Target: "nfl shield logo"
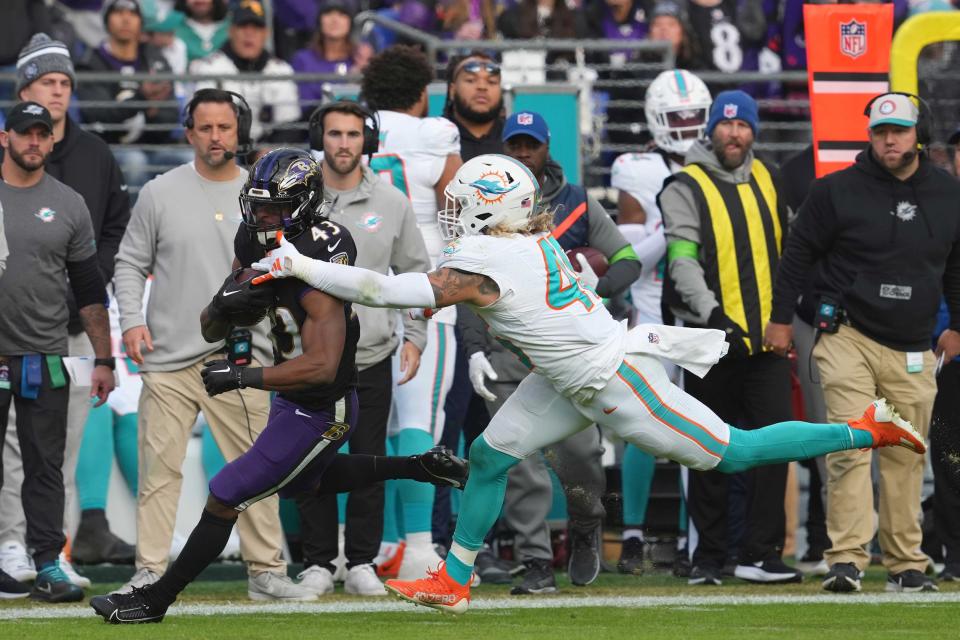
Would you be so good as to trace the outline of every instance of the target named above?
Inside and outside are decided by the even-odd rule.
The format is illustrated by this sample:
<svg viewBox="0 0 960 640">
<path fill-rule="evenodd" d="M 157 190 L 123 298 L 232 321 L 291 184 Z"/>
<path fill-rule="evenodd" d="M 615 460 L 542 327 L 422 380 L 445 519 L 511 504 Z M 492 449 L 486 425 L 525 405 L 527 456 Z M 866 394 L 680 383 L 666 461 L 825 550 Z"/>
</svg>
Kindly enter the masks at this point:
<svg viewBox="0 0 960 640">
<path fill-rule="evenodd" d="M 533 123 L 533 118 L 532 114 L 528 113 L 522 113 L 517 115 L 517 121 L 519 125 L 528 126 Z"/>
<path fill-rule="evenodd" d="M 866 34 L 866 24 L 859 22 L 855 19 L 851 19 L 849 23 L 840 24 L 840 49 L 843 54 L 852 58 L 856 58 L 862 55 L 866 52 L 867 45 Z"/>
<path fill-rule="evenodd" d="M 660 342 L 660 338 L 658 334 L 653 332 L 649 332 L 648 335 L 648 342 L 652 344 L 657 344 Z"/>
<path fill-rule="evenodd" d="M 725 104 L 723 108 L 723 113 L 724 119 L 736 119 L 738 111 L 738 106 L 735 104 Z"/>
</svg>

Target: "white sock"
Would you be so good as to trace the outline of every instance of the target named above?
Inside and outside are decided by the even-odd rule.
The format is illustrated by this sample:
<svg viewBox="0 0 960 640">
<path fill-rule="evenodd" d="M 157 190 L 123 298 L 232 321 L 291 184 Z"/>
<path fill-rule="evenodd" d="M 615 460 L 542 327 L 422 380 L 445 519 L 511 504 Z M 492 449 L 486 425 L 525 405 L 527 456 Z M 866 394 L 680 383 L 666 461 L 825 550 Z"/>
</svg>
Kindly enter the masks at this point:
<svg viewBox="0 0 960 640">
<path fill-rule="evenodd" d="M 644 540 L 643 529 L 635 528 L 629 528 L 623 530 L 622 535 L 622 540 L 626 540 L 630 538 L 638 538 L 642 541 Z"/>
<path fill-rule="evenodd" d="M 459 560 L 469 567 L 472 567 L 479 552 L 479 549 L 475 550 L 471 550 L 464 547 L 453 541 L 449 553 L 454 555 Z"/>
<path fill-rule="evenodd" d="M 407 533 L 405 538 L 408 549 L 433 549 L 432 534 L 429 530 L 428 532 Z"/>
</svg>

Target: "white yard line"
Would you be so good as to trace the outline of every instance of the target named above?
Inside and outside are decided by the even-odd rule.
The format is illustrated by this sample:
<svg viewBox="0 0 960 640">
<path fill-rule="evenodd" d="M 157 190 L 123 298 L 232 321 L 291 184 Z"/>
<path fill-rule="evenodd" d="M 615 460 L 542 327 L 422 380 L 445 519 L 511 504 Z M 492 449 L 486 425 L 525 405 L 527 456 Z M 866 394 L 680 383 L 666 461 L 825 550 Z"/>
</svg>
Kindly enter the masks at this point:
<svg viewBox="0 0 960 640">
<path fill-rule="evenodd" d="M 960 603 L 960 592 L 917 594 L 875 593 L 848 595 L 789 595 L 742 596 L 728 595 L 702 596 L 610 596 L 495 598 L 483 598 L 472 603 L 471 608 L 477 610 L 520 609 L 569 609 L 581 607 L 608 607 L 627 608 L 728 606 L 784 604 L 798 605 L 803 604 L 947 604 Z M 345 601 L 310 603 L 183 604 L 175 606 L 168 612 L 168 616 L 198 615 L 288 614 L 369 613 L 429 610 L 391 599 L 375 600 L 367 599 L 353 602 Z M 12 608 L 0 607 L 0 620 L 53 619 L 91 617 L 96 615 L 88 605 L 50 605 L 46 606 Z"/>
</svg>

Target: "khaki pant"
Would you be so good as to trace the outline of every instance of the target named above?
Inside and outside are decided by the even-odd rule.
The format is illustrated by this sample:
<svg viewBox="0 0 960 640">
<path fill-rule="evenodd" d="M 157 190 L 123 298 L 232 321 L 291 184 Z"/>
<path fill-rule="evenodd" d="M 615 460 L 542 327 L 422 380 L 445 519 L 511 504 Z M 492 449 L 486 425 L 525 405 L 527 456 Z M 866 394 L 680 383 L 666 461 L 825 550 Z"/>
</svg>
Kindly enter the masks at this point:
<svg viewBox="0 0 960 640">
<path fill-rule="evenodd" d="M 144 372 L 142 376 L 143 388 L 139 402 L 139 490 L 137 512 L 137 568 L 164 573 L 174 529 L 182 481 L 181 470 L 192 428 L 199 411 L 203 412 L 224 458 L 230 462 L 250 448 L 252 441 L 240 393 L 245 403 L 253 439 L 259 435 L 266 423 L 269 407 L 269 393 L 254 389 L 228 392 L 212 398 L 207 395 L 199 375 L 203 365 L 199 362 L 186 368 L 170 372 Z M 267 571 L 286 573 L 286 564 L 281 558 L 282 534 L 278 509 L 278 497 L 274 495 L 257 503 L 239 515 L 238 526 L 242 555 L 251 574 Z"/>
<path fill-rule="evenodd" d="M 928 431 L 936 388 L 934 373 L 935 357 L 929 349 L 923 355 L 923 371 L 907 373 L 907 354 L 883 346 L 850 327 L 841 325 L 837 334 L 824 334 L 813 351 L 820 373 L 829 422 L 844 422 L 859 417 L 874 398 L 884 397 L 926 437 Z M 889 572 L 897 573 L 910 569 L 925 570 L 927 557 L 921 552 L 921 490 L 924 458 L 901 447 L 877 449 L 879 472 L 879 540 L 883 553 L 883 563 Z M 871 475 L 872 451 L 850 450 L 827 455 L 827 528 L 833 547 L 824 554 L 828 564 L 853 562 L 863 571 L 871 558 L 866 548 L 874 533 L 873 498 Z"/>
</svg>

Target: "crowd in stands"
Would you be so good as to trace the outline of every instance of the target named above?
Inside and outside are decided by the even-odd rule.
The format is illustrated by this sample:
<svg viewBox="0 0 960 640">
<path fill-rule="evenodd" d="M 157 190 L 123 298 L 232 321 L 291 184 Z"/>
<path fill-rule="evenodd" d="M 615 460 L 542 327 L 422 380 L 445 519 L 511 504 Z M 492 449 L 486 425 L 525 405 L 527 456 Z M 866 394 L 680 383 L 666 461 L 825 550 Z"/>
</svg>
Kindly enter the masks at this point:
<svg viewBox="0 0 960 640">
<path fill-rule="evenodd" d="M 567 215 L 582 209 L 568 224 L 582 241 L 570 246 L 599 246 L 603 237 L 605 254 L 612 265 L 608 276 L 598 276 L 581 264 L 595 279 L 591 286 L 632 322 L 662 322 L 660 299 L 665 279 L 683 288 L 683 260 L 696 258 L 696 243 L 684 236 L 692 225 L 677 221 L 685 215 L 702 222 L 711 214 L 701 190 L 709 189 L 708 180 L 699 183 L 697 178 L 673 181 L 669 176 L 681 172 L 695 138 L 709 137 L 721 122 L 743 121 L 741 134 L 730 134 L 744 155 L 730 167 L 703 143 L 695 146 L 699 164 L 711 167 L 743 201 L 744 211 L 748 205 L 741 186 L 764 196 L 751 202 L 769 217 L 770 248 L 782 240 L 779 224 L 788 227 L 812 183 L 812 161 L 805 155 L 801 169 L 782 183 L 771 162 L 772 180 L 766 165 L 753 155 L 753 145 L 763 119 L 784 114 L 763 109 L 765 98 L 801 98 L 806 88 L 784 83 L 752 84 L 752 98 L 742 91 L 724 92 L 725 105 L 732 106 L 734 116 L 715 113 L 709 97 L 718 93 L 692 74 L 702 71 L 730 73 L 745 71 L 773 72 L 806 68 L 801 0 L 584 0 L 580 3 L 555 0 L 409 0 L 394 2 L 350 0 L 11 0 L 0 24 L 0 70 L 16 75 L 15 83 L 0 84 L 0 98 L 11 105 L 27 101 L 41 105 L 53 145 L 46 171 L 81 194 L 91 218 L 102 278 L 109 283 L 121 236 L 131 243 L 128 225 L 133 207 L 136 226 L 151 241 L 162 242 L 160 231 L 136 217 L 152 203 L 126 194 L 127 186 L 157 188 L 160 181 L 149 181 L 172 166 L 191 179 L 191 194 L 177 193 L 169 175 L 163 183 L 172 202 L 170 210 L 184 211 L 178 206 L 194 196 L 219 224 L 246 174 L 232 173 L 210 198 L 211 184 L 219 180 L 184 168 L 203 160 L 202 146 L 191 133 L 194 127 L 190 104 L 200 90 L 226 90 L 211 102 L 229 103 L 237 121 L 236 155 L 254 157 L 259 150 L 288 145 L 324 151 L 313 137 L 311 114 L 336 93 L 330 83 L 360 80 L 365 70 L 377 67 L 377 55 L 393 46 L 418 43 L 383 26 L 369 24 L 359 29 L 355 19 L 361 11 L 371 11 L 447 41 L 485 40 L 591 39 L 668 42 L 678 69 L 685 69 L 705 98 L 692 109 L 673 108 L 668 104 L 658 111 L 642 108 L 640 100 L 650 84 L 649 101 L 663 69 L 643 65 L 659 63 L 660 55 L 628 49 L 591 53 L 583 61 L 572 51 L 551 51 L 540 56 L 545 80 L 567 80 L 567 67 L 585 63 L 596 68 L 600 79 L 637 81 L 636 85 L 609 88 L 606 97 L 620 102 L 606 108 L 607 121 L 618 126 L 609 129 L 606 141 L 637 152 L 604 159 L 613 166 L 613 187 L 620 190 L 615 226 L 604 207 L 580 185 L 569 184 L 559 164 L 549 158 L 550 132 L 539 114 L 505 114 L 501 81 L 501 62 L 506 70 L 509 51 L 503 57 L 478 49 L 439 59 L 446 73 L 429 72 L 415 96 L 416 105 L 425 107 L 427 83 L 445 78 L 448 92 L 444 116 L 453 122 L 440 121 L 443 153 L 429 189 L 430 194 L 459 164 L 482 152 L 507 153 L 532 169 L 542 187 Z M 685 523 L 680 526 L 681 546 L 678 552 L 677 572 L 696 584 L 717 584 L 729 573 L 757 582 L 792 582 L 803 578 L 801 573 L 779 562 L 785 534 L 783 523 L 769 523 L 769 511 L 780 509 L 786 483 L 786 465 L 767 475 L 750 477 L 767 489 L 764 501 L 741 499 L 745 522 L 731 524 L 731 530 L 754 527 L 743 539 L 743 552 L 749 563 L 726 547 L 726 498 L 737 504 L 736 490 L 717 483 L 716 478 L 696 475 L 691 484 L 700 494 L 700 502 L 692 506 L 691 513 L 700 523 L 701 538 L 717 545 L 712 556 L 695 554 L 696 546 L 684 547 Z M 81 505 L 80 531 L 105 541 L 88 556 L 92 562 L 137 563 L 138 572 L 129 586 L 141 586 L 158 577 L 165 568 L 167 552 L 161 548 L 172 533 L 173 522 L 164 522 L 154 558 L 147 558 L 150 552 L 133 547 L 110 532 L 104 516 L 105 489 L 98 484 L 100 498 Z M 644 524 L 655 462 L 628 448 L 622 459 L 631 461 L 630 472 L 624 466 L 624 481 L 647 483 L 639 495 L 632 496 L 622 522 L 625 526 L 620 570 L 624 573 L 642 573 L 644 565 Z M 312 599 L 300 583 L 254 584 L 268 573 L 285 577 L 286 566 L 278 551 L 279 526 L 275 512 L 266 524 L 255 525 L 269 532 L 251 551 L 260 551 L 261 560 L 250 565 L 251 587 L 267 599 Z M 592 554 L 587 564 L 577 567 L 579 584 L 591 583 L 600 569 L 601 529 L 603 510 L 598 492 L 582 511 L 587 512 L 578 530 L 570 529 L 576 545 Z M 461 395 L 448 401 L 448 421 L 470 422 L 487 413 L 483 400 L 469 388 L 479 362 L 461 347 L 459 369 Z M 761 377 L 783 383 L 771 395 L 789 389 L 789 367 L 784 359 L 768 351 L 759 319 L 751 327 L 751 335 L 735 335 L 734 342 L 747 351 L 737 357 L 765 358 L 771 369 L 757 368 Z M 31 579 L 55 558 L 63 546 L 60 540 L 52 540 L 40 558 L 28 559 L 24 548 L 4 546 L 6 530 L 0 526 L 0 567 L 18 580 Z M 539 593 L 556 586 L 552 575 L 549 532 L 533 531 L 529 538 L 537 537 L 539 556 L 524 559 L 529 578 L 516 593 Z M 709 308 L 690 311 L 687 299 L 663 306 L 688 323 L 736 333 L 718 292 Z M 136 445 L 131 444 L 131 430 L 136 428 L 136 417 L 132 423 L 118 419 L 109 423 L 117 436 L 106 436 L 135 494 L 137 482 Z M 824 508 L 812 483 L 807 561 L 820 566 L 832 543 L 827 537 Z M 598 477 L 593 480 L 602 494 L 604 481 L 599 461 L 602 450 L 599 432 L 593 431 L 587 444 L 571 441 L 577 451 L 570 454 L 574 464 L 590 464 Z M 960 9 L 960 0 L 894 1 L 896 24 L 919 11 Z M 87 415 L 72 416 L 66 440 L 67 459 L 62 461 L 67 470 L 80 453 L 80 474 L 89 473 L 78 445 Z M 70 354 L 91 354 L 102 345 L 92 337 L 85 343 L 75 301 L 71 299 Z M 477 561 L 478 572 L 496 580 L 509 581 L 519 569 L 516 564 L 504 563 L 486 548 L 486 559 Z M 960 174 L 960 130 L 944 141 L 952 150 L 937 162 L 955 176 Z M 643 156 L 657 156 L 656 186 L 644 185 L 636 189 L 631 177 L 647 171 L 635 164 L 651 161 Z M 487 345 L 483 327 L 470 328 L 468 315 L 446 324 L 453 344 L 454 329 L 475 332 L 476 344 Z M 143 281 L 128 298 L 142 300 L 148 269 L 158 268 L 147 248 L 138 272 Z M 791 419 L 788 394 L 779 395 L 776 410 L 765 414 L 764 423 Z M 131 73 L 212 76 L 198 81 L 129 79 Z M 741 389 L 729 393 L 703 381 L 698 395 L 722 405 L 719 395 L 747 394 Z M 182 321 L 175 301 L 182 293 L 166 291 L 170 327 Z M 545 468 L 532 470 L 530 483 L 549 496 L 550 490 Z M 667 268 L 667 241 L 679 242 L 674 257 L 679 257 L 679 276 Z M 381 547 L 378 559 L 387 567 L 403 553 L 394 540 L 385 557 Z M 84 576 L 74 573 L 63 554 L 58 562 L 74 585 L 84 586 Z M 770 279 L 776 276 L 775 260 L 766 266 L 766 306 L 773 298 Z M 377 173 L 390 173 L 373 166 L 358 170 L 366 189 Z M 830 567 L 832 578 L 860 586 L 859 577 Z M 496 344 L 476 347 L 485 360 L 493 351 L 509 359 L 513 357 Z M 376 231 L 382 221 L 365 210 L 362 229 Z M 665 185 L 674 185 L 661 217 L 657 195 Z M 946 569 L 948 579 L 960 579 L 960 561 L 953 557 Z M 363 595 L 380 595 L 381 587 L 367 575 Z M 1 109 L 23 121 L 32 105 Z M 826 468 L 810 463 L 814 482 L 826 482 Z M 64 269 L 76 268 L 77 255 L 93 261 L 86 251 L 77 251 L 65 261 Z M 333 589 L 333 572 L 312 592 L 320 595 Z M 436 532 L 446 530 L 448 521 L 435 528 L 429 542 L 431 555 L 434 541 L 450 542 Z M 389 354 L 370 366 L 384 366 L 376 375 L 389 377 Z M 524 370 L 515 380 L 501 372 L 500 386 L 508 388 L 527 374 Z M 745 417 L 732 410 L 728 422 L 759 420 L 758 414 Z M 647 315 L 638 301 L 651 294 L 656 298 Z M 409 113 L 409 104 L 399 108 L 370 106 L 377 111 Z M 438 499 L 439 520 L 449 520 L 449 508 Z M 111 74 L 77 82 L 77 72 Z M 167 255 L 171 265 L 184 267 L 180 255 Z M 223 466 L 223 458 L 212 453 L 214 470 Z M 960 364 L 952 363 L 951 380 L 960 375 Z M 417 246 L 418 258 L 429 264 L 425 249 Z M 716 375 L 735 377 L 741 373 L 739 363 L 731 372 Z M 567 497 L 575 516 L 577 507 L 568 486 Z M 383 340 L 394 350 L 397 339 L 393 334 Z M 543 526 L 545 519 L 538 514 L 530 528 Z M 162 493 L 162 488 L 149 487 L 138 494 Z M 192 423 L 198 412 L 191 407 L 185 420 Z M 8 249 L 0 242 L 0 268 Z M 204 400 L 197 378 L 192 392 Z M 920 581 L 915 590 L 928 590 L 930 581 Z M 320 74 L 325 79 L 303 78 L 296 74 Z M 524 509 L 513 521 L 521 521 L 532 512 Z M 216 451 L 217 445 L 208 433 L 206 445 Z M 141 339 L 153 351 L 149 331 Z M 139 306 L 133 314 L 143 325 L 143 314 Z M 914 568 L 916 557 L 908 569 L 890 573 L 896 576 Z M 402 192 L 405 178 L 392 182 Z M 170 494 L 164 503 L 176 505 L 176 497 Z M 89 336 L 91 324 L 85 319 L 82 327 Z M 853 564 L 846 557 L 834 560 L 839 564 Z M 49 350 L 58 353 L 65 350 L 58 343 Z M 188 366 L 199 370 L 200 356 Z M 324 535 L 324 542 L 334 539 L 329 529 Z M 667 112 L 681 119 L 666 122 Z M 354 196 L 355 185 L 342 190 Z M 908 212 L 898 212 L 895 216 L 903 221 Z M 68 296 L 81 296 L 81 291 L 72 289 Z M 370 543 L 370 554 L 376 553 L 375 540 Z M 115 325 L 113 339 L 117 343 L 119 327 Z M 901 521 L 916 515 L 899 513 Z M 621 104 L 631 100 L 638 101 L 634 107 Z M 211 232 L 211 242 L 223 240 Z M 764 536 L 764 540 L 752 540 L 749 535 Z M 752 167 L 767 177 L 759 179 Z M 622 250 L 631 246 L 627 260 Z M 696 562 L 691 576 L 690 557 Z M 227 242 L 224 257 L 232 251 Z M 355 203 L 344 198 L 344 207 Z M 155 514 L 161 521 L 168 513 Z M 258 399 L 266 407 L 266 395 Z M 777 244 L 776 255 L 785 248 Z M 97 363 L 104 355 L 97 350 Z M 80 558 L 87 549 L 80 545 Z M 342 209 L 337 215 L 348 219 Z M 757 528 L 757 522 L 771 525 Z"/>
</svg>

